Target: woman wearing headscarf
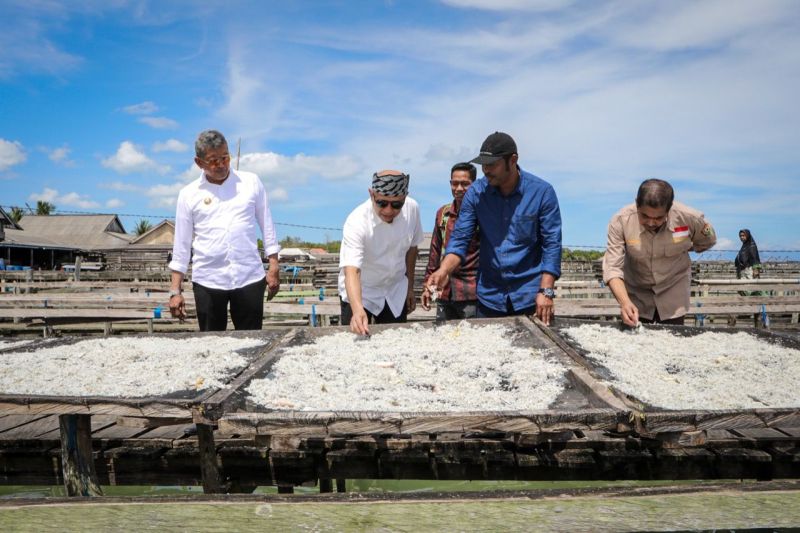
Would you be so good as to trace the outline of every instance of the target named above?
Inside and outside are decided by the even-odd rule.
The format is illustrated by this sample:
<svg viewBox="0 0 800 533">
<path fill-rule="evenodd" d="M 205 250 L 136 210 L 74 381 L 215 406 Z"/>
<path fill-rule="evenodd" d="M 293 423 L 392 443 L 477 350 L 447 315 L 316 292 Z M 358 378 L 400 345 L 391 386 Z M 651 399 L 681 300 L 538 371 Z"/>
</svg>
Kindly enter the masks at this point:
<svg viewBox="0 0 800 533">
<path fill-rule="evenodd" d="M 757 246 L 749 230 L 747 229 L 741 229 L 739 235 L 742 245 L 735 259 L 735 263 L 737 279 L 753 279 L 759 277 L 761 265 Z"/>
</svg>

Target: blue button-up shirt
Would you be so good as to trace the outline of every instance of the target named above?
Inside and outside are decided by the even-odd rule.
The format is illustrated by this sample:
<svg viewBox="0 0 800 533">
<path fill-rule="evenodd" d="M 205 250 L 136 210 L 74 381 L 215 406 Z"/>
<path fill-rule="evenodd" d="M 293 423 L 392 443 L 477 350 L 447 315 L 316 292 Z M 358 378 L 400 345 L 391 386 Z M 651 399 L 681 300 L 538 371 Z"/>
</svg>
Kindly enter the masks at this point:
<svg viewBox="0 0 800 533">
<path fill-rule="evenodd" d="M 457 223 L 450 238 L 446 251 L 457 255 L 464 261 L 468 245 L 477 224 L 481 238 L 477 294 L 481 303 L 494 310 L 505 312 L 509 298 L 515 311 L 534 306 L 543 271 L 550 273 L 557 278 L 561 275 L 562 224 L 558 201 L 553 186 L 536 176 L 520 169 L 519 184 L 509 196 L 505 196 L 484 177 L 476 181 L 465 194 Z"/>
</svg>

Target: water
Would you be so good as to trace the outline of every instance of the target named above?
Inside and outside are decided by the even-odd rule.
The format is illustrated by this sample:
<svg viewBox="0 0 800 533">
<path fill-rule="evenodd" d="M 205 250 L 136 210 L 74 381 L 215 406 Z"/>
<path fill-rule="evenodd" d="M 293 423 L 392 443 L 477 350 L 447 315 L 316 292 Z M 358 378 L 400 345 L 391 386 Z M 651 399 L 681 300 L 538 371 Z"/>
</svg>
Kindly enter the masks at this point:
<svg viewBox="0 0 800 533">
<path fill-rule="evenodd" d="M 476 500 L 401 502 L 317 502 L 289 503 L 276 501 L 242 502 L 101 503 L 65 505 L 42 505 L 23 507 L 0 507 L 0 522 L 4 531 L 37 532 L 60 531 L 241 531 L 250 530 L 279 531 L 614 531 L 669 531 L 707 529 L 787 531 L 800 525 L 800 492 L 732 492 L 635 496 L 587 496 L 534 499 Z"/>
</svg>

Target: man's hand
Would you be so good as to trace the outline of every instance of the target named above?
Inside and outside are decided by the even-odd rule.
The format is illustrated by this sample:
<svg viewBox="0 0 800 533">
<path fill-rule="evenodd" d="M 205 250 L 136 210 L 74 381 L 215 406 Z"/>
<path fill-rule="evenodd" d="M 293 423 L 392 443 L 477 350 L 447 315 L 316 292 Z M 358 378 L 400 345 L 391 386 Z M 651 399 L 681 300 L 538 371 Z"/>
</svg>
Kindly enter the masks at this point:
<svg viewBox="0 0 800 533">
<path fill-rule="evenodd" d="M 620 304 L 620 312 L 623 323 L 631 327 L 636 327 L 639 322 L 639 314 L 638 309 L 631 301 L 625 302 L 627 303 Z"/>
<path fill-rule="evenodd" d="M 424 287 L 436 287 L 440 293 L 449 283 L 449 274 L 444 271 L 440 268 L 432 273 L 429 277 Z"/>
<path fill-rule="evenodd" d="M 430 305 L 432 301 L 432 297 L 427 285 L 427 279 L 424 285 L 421 299 L 421 305 L 424 310 L 430 310 L 431 306 Z"/>
<path fill-rule="evenodd" d="M 413 287 L 409 287 L 407 294 L 406 301 L 406 310 L 407 314 L 411 314 L 416 308 L 416 299 Z"/>
<path fill-rule="evenodd" d="M 169 302 L 170 313 L 173 318 L 183 319 L 186 317 L 185 300 L 182 294 L 178 294 L 170 297 Z"/>
<path fill-rule="evenodd" d="M 368 329 L 369 322 L 368 317 L 365 310 L 363 309 L 357 311 L 352 309 L 353 315 L 350 322 L 350 330 L 354 333 L 360 335 L 369 335 L 369 327 Z"/>
<path fill-rule="evenodd" d="M 280 288 L 280 279 L 278 269 L 274 269 L 270 268 L 267 273 L 267 286 L 268 290 L 267 295 L 267 300 L 270 300 L 276 295 Z"/>
<path fill-rule="evenodd" d="M 554 315 L 554 300 L 539 292 L 536 297 L 536 310 L 535 314 L 544 324 L 549 326 L 550 322 Z"/>
</svg>

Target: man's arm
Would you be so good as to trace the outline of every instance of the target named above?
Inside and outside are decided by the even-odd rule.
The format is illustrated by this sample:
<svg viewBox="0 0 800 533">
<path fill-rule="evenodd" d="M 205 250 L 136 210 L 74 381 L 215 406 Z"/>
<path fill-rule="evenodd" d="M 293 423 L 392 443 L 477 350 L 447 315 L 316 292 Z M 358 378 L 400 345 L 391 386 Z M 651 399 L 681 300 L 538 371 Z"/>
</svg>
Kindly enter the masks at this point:
<svg viewBox="0 0 800 533">
<path fill-rule="evenodd" d="M 536 304 L 536 317 L 540 319 L 545 325 L 549 325 L 551 320 L 554 316 L 554 303 L 553 299 L 540 292 L 536 296 L 535 300 Z M 543 272 L 541 277 L 540 288 L 554 288 L 555 280 L 555 276 L 548 272 Z"/>
<path fill-rule="evenodd" d="M 184 273 L 172 270 L 171 276 L 169 306 L 172 317 L 182 319 L 186 317 L 185 302 L 184 296 L 182 294 L 182 283 L 184 279 Z"/>
<path fill-rule="evenodd" d="M 185 306 L 185 300 L 182 294 L 182 285 L 191 257 L 191 244 L 193 233 L 192 215 L 182 191 L 178 199 L 176 208 L 175 229 L 173 244 L 172 259 L 168 266 L 171 271 L 171 275 L 169 305 L 171 315 L 175 318 L 183 319 L 186 315 Z"/>
<path fill-rule="evenodd" d="M 562 235 L 562 221 L 557 197 L 553 188 L 549 187 L 545 194 L 539 213 L 539 228 L 542 247 L 542 262 L 543 270 L 540 282 L 540 288 L 554 288 L 555 282 L 561 273 Z M 535 298 L 536 306 L 536 315 L 545 325 L 549 325 L 555 311 L 553 299 L 546 296 L 542 293 L 537 293 Z"/>
<path fill-rule="evenodd" d="M 716 244 L 716 234 L 713 226 L 701 215 L 698 217 L 693 217 L 692 226 L 693 224 L 692 241 L 692 251 L 697 252 L 702 252 L 711 248 Z"/>
<path fill-rule="evenodd" d="M 439 223 L 442 207 L 437 212 L 430 245 L 429 256 L 429 260 L 427 265 L 423 285 L 421 301 L 422 308 L 429 311 L 431 300 L 431 294 L 428 288 L 428 281 L 430 276 L 439 266 L 441 258 L 442 236 L 439 230 Z"/>
<path fill-rule="evenodd" d="M 462 258 L 456 254 L 448 253 L 441 262 L 439 268 L 428 277 L 427 284 L 428 287 L 435 287 L 439 291 L 446 287 L 449 282 L 449 276 L 462 264 Z"/>
<path fill-rule="evenodd" d="M 620 311 L 621 317 L 624 323 L 632 327 L 638 326 L 639 318 L 638 308 L 632 302 L 629 296 L 623 279 L 619 278 L 612 278 L 607 284 L 620 306 Z"/>
<path fill-rule="evenodd" d="M 418 253 L 418 246 L 412 246 L 407 251 L 405 256 L 406 270 L 406 275 L 408 282 L 406 301 L 406 309 L 408 314 L 412 313 L 416 307 L 416 300 L 414 290 L 415 270 L 416 260 Z"/>
<path fill-rule="evenodd" d="M 621 217 L 615 215 L 610 222 L 608 228 L 606 252 L 603 257 L 603 278 L 620 306 L 620 314 L 624 323 L 635 328 L 639 321 L 639 314 L 638 309 L 629 297 L 624 281 L 625 241 L 623 223 Z"/>
<path fill-rule="evenodd" d="M 278 254 L 275 253 L 268 256 L 267 288 L 268 286 L 267 301 L 271 300 L 280 289 L 280 269 L 279 265 Z"/>
<path fill-rule="evenodd" d="M 345 287 L 348 299 L 352 312 L 352 318 L 350 322 L 350 330 L 355 333 L 361 335 L 369 335 L 368 318 L 362 302 L 362 293 L 360 279 L 361 269 L 353 266 L 344 266 L 345 282 Z"/>
</svg>

